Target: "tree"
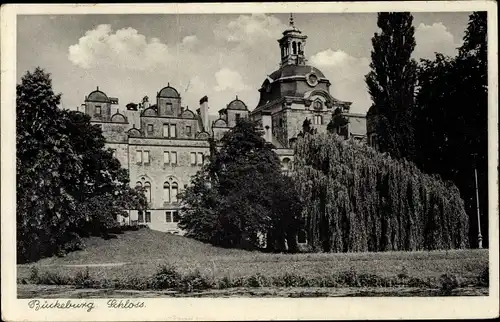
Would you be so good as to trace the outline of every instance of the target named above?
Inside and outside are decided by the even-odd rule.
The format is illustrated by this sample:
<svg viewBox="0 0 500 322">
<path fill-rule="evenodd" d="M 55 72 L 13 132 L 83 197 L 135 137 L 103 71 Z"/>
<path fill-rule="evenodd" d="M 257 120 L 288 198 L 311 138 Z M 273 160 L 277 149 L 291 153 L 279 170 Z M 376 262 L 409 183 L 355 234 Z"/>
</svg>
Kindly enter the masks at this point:
<svg viewBox="0 0 500 322">
<path fill-rule="evenodd" d="M 487 222 L 488 218 L 487 195 L 487 151 L 487 119 L 488 107 L 487 84 L 487 28 L 486 12 L 475 12 L 470 17 L 463 44 L 459 49 L 458 56 L 452 58 L 437 54 L 435 60 L 422 60 L 419 67 L 418 78 L 418 91 L 415 110 L 417 155 L 415 159 L 420 168 L 429 173 L 437 173 L 447 180 L 452 180 L 458 187 L 465 201 L 467 211 L 471 219 L 470 240 L 477 241 L 477 219 L 474 174 L 474 168 L 477 168 L 481 207 L 483 215 L 482 230 L 485 234 L 487 244 Z"/>
<path fill-rule="evenodd" d="M 330 121 L 327 126 L 327 132 L 332 134 L 335 133 L 342 136 L 347 139 L 349 136 L 347 125 L 348 125 L 349 121 L 342 113 L 341 109 L 340 108 L 336 108 L 334 112 Z"/>
<path fill-rule="evenodd" d="M 186 230 L 188 236 L 217 245 L 228 247 L 244 247 L 259 248 L 263 246 L 262 239 L 267 235 L 267 248 L 273 248 L 277 245 L 283 245 L 285 239 L 289 239 L 293 249 L 296 235 L 296 225 L 294 220 L 299 218 L 300 212 L 297 201 L 297 195 L 293 194 L 288 181 L 281 173 L 280 162 L 270 143 L 266 142 L 253 123 L 242 119 L 237 125 L 225 134 L 217 148 L 212 140 L 210 161 L 199 171 L 181 197 L 184 203 L 180 227 Z"/>
<path fill-rule="evenodd" d="M 416 62 L 410 58 L 415 47 L 414 29 L 412 25 L 413 17 L 410 13 L 404 12 L 391 13 L 385 12 L 378 14 L 377 26 L 381 29 L 380 34 L 376 32 L 372 39 L 373 49 L 371 55 L 370 71 L 365 78 L 373 103 L 370 109 L 377 115 L 378 119 L 375 131 L 377 135 L 379 148 L 383 152 L 389 152 L 393 157 L 412 159 L 414 154 L 413 119 L 412 111 L 414 102 L 414 92 L 416 76 Z"/>
<path fill-rule="evenodd" d="M 90 118 L 81 113 L 58 109 L 61 95 L 53 93 L 50 76 L 37 67 L 34 72 L 27 72 L 17 87 L 16 149 L 17 195 L 17 247 L 18 261 L 29 261 L 82 247 L 81 236 L 92 232 L 88 228 L 94 226 L 100 231 L 110 227 L 110 223 L 117 213 L 124 214 L 125 206 L 139 207 L 142 200 L 138 192 L 128 187 L 128 176 L 126 170 L 121 169 L 118 161 L 112 157 L 111 151 L 104 150 L 104 139 L 100 130 L 89 123 Z M 91 212 L 86 210 L 95 209 Z"/>
<path fill-rule="evenodd" d="M 326 134 L 306 135 L 298 140 L 296 146 L 294 180 L 303 184 L 298 185 L 302 202 L 309 245 L 316 251 L 333 252 L 419 250 L 463 248 L 468 247 L 468 228 L 469 220 L 464 208 L 458 189 L 451 182 L 443 181 L 438 177 L 422 173 L 413 163 L 405 160 L 396 160 L 388 155 L 380 153 L 366 145 L 355 144 L 353 140 L 346 140 Z"/>
</svg>

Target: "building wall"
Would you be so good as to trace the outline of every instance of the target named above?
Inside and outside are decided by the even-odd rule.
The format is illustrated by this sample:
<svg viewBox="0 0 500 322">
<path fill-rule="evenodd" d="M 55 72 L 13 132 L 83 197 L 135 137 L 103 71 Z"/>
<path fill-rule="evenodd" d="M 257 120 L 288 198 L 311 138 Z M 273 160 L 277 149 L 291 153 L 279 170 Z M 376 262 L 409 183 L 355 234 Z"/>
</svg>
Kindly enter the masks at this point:
<svg viewBox="0 0 500 322">
<path fill-rule="evenodd" d="M 163 128 L 164 124 L 169 125 L 175 125 L 176 132 L 175 135 L 176 138 L 187 139 L 193 139 L 197 131 L 199 131 L 198 127 L 198 123 L 196 119 L 192 118 L 176 118 L 152 116 L 141 116 L 141 128 L 145 136 L 145 137 L 156 138 L 163 138 Z M 187 126 L 191 126 L 191 134 L 188 135 Z M 152 132 L 149 131 L 149 125 L 152 125 Z"/>
<path fill-rule="evenodd" d="M 207 141 L 199 140 L 193 140 L 150 138 L 130 138 L 128 142 L 129 156 L 129 173 L 132 187 L 138 182 L 142 182 L 143 187 L 145 182 L 149 182 L 151 186 L 151 200 L 147 211 L 151 211 L 151 222 L 144 223 L 153 229 L 164 231 L 174 231 L 180 232 L 173 223 L 167 223 L 165 219 L 165 212 L 179 209 L 180 204 L 171 200 L 167 202 L 164 197 L 164 183 L 172 184 L 177 182 L 178 192 L 181 192 L 186 186 L 190 184 L 191 179 L 202 166 L 199 162 L 199 152 L 205 156 L 209 154 L 209 146 Z M 149 163 L 147 163 L 142 152 L 142 160 L 138 160 L 137 151 L 149 151 Z M 169 163 L 164 163 L 164 152 L 169 152 Z M 196 164 L 191 164 L 191 153 L 195 153 L 196 157 Z M 133 212 L 130 220 L 137 220 L 137 212 Z M 175 152 L 177 156 L 175 165 L 173 162 L 172 152 Z"/>
<path fill-rule="evenodd" d="M 85 113 L 91 116 L 91 120 L 94 121 L 100 121 L 109 122 L 111 118 L 111 105 L 110 103 L 102 102 L 97 102 L 87 101 L 89 102 L 85 102 Z M 101 110 L 101 114 L 96 114 L 96 110 L 99 106 Z"/>
</svg>

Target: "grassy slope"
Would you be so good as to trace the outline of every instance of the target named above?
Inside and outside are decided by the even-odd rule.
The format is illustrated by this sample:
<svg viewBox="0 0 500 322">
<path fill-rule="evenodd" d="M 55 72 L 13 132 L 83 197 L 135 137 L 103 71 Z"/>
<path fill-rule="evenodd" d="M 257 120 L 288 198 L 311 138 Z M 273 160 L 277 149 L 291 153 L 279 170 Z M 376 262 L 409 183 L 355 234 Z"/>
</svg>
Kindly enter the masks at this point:
<svg viewBox="0 0 500 322">
<path fill-rule="evenodd" d="M 104 240 L 100 238 L 91 238 L 86 240 L 87 248 L 82 251 L 73 252 L 62 258 L 55 257 L 43 259 L 31 265 L 18 265 L 18 277 L 27 277 L 31 266 L 40 266 L 43 271 L 56 271 L 66 274 L 73 274 L 85 268 L 62 266 L 77 264 L 81 265 L 111 263 L 129 263 L 119 267 L 91 267 L 89 272 L 96 277 L 118 278 L 128 276 L 148 276 L 153 274 L 159 265 L 168 262 L 174 264 L 186 272 L 198 269 L 210 275 L 219 276 L 244 276 L 259 272 L 268 276 L 277 275 L 288 272 L 306 275 L 323 275 L 353 269 L 359 273 L 371 273 L 383 276 L 394 276 L 406 269 L 409 276 L 416 277 L 439 276 L 444 273 L 455 274 L 460 277 L 477 277 L 488 264 L 488 250 L 463 250 L 423 252 L 407 252 L 320 254 L 266 254 L 239 250 L 218 248 L 187 238 L 150 230 L 144 230 L 126 232 L 111 240 Z"/>
</svg>

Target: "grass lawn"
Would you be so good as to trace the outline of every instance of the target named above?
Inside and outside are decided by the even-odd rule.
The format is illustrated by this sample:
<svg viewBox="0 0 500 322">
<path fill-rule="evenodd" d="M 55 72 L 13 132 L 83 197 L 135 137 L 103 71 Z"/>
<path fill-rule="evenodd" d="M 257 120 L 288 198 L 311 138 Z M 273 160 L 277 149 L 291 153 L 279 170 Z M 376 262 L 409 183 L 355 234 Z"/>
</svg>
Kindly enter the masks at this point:
<svg viewBox="0 0 500 322">
<path fill-rule="evenodd" d="M 367 253 L 319 253 L 297 254 L 269 254 L 240 250 L 219 248 L 184 237 L 146 229 L 135 231 L 128 231 L 121 234 L 116 239 L 106 240 L 99 238 L 90 238 L 85 240 L 87 246 L 85 250 L 74 252 L 62 258 L 56 257 L 42 259 L 36 263 L 17 265 L 19 279 L 27 279 L 33 266 L 37 267 L 42 271 L 71 275 L 84 270 L 86 265 L 90 265 L 88 269 L 94 279 L 114 279 L 151 276 L 156 272 L 159 265 L 167 263 L 174 264 L 181 272 L 186 273 L 198 270 L 202 273 L 215 278 L 247 276 L 259 273 L 269 277 L 289 273 L 307 276 L 320 276 L 353 270 L 358 274 L 365 273 L 381 276 L 396 276 L 404 271 L 410 277 L 423 278 L 437 278 L 445 273 L 453 274 L 460 278 L 476 278 L 488 265 L 488 250 L 469 250 Z M 91 266 L 97 264 L 102 266 Z"/>
</svg>

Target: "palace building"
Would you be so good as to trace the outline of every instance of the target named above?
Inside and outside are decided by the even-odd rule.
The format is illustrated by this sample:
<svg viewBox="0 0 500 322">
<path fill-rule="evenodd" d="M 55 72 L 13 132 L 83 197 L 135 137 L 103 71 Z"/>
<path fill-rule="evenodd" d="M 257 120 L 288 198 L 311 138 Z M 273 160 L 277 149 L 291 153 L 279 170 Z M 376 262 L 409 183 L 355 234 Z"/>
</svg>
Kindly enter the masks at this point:
<svg viewBox="0 0 500 322">
<path fill-rule="evenodd" d="M 282 163 L 283 171 L 291 170 L 293 163 L 293 144 L 299 134 L 306 119 L 320 132 L 324 132 L 335 110 L 339 109 L 349 121 L 346 133 L 357 140 L 366 141 L 366 120 L 364 115 L 349 113 L 351 102 L 342 101 L 331 96 L 329 91 L 331 83 L 320 70 L 307 64 L 305 50 L 307 37 L 295 25 L 291 15 L 289 26 L 278 41 L 281 54 L 280 68 L 266 77 L 259 90 L 260 99 L 256 107 L 250 110 L 246 104 L 237 97 L 218 112 L 218 116 L 210 115 L 208 96 L 201 98 L 199 108 L 194 111 L 182 106 L 182 99 L 178 91 L 169 84 L 156 93 L 156 101 L 152 105 L 146 95 L 139 104 L 130 103 L 123 109 L 117 108 L 118 99 L 106 95 L 99 87 L 86 96 L 84 104 L 85 113 L 91 116 L 91 122 L 100 126 L 108 147 L 114 150 L 115 156 L 129 172 L 131 185 L 145 187 L 149 210 L 142 212 L 131 210 L 128 218 L 118 218 L 123 223 L 144 223 L 153 229 L 178 234 L 183 234 L 177 225 L 179 218 L 179 201 L 176 195 L 189 184 L 192 176 L 202 167 L 205 156 L 209 154 L 209 138 L 219 139 L 242 118 L 248 118 L 258 124 L 263 129 L 265 139 L 273 144 Z"/>
</svg>

